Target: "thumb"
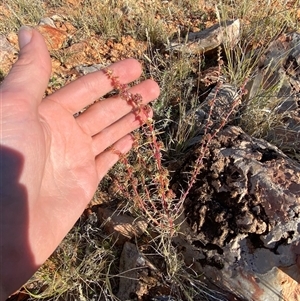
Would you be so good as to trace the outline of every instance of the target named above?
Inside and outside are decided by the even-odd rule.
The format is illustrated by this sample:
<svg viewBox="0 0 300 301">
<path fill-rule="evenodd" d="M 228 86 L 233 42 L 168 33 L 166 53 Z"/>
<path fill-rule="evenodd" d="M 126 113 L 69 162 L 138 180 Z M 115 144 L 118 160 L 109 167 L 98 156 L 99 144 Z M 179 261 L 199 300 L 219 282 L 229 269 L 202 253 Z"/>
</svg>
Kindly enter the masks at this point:
<svg viewBox="0 0 300 301">
<path fill-rule="evenodd" d="M 42 99 L 50 77 L 51 71 L 51 62 L 48 50 L 43 37 L 37 30 L 26 26 L 22 26 L 18 34 L 20 50 L 18 59 L 1 85 L 1 93 L 8 94 L 9 97 L 3 99 L 11 100 L 12 97 L 16 101 L 21 101 L 36 107 L 40 103 Z"/>
</svg>

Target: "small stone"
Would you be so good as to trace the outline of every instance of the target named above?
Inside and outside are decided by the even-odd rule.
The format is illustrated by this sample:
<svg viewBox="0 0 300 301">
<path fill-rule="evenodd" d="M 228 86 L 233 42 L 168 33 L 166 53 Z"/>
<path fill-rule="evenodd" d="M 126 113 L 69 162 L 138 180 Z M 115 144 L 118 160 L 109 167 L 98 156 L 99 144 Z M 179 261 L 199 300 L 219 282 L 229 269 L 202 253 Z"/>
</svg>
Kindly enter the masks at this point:
<svg viewBox="0 0 300 301">
<path fill-rule="evenodd" d="M 1 70 L 4 74 L 8 73 L 12 65 L 16 59 L 17 55 L 18 52 L 16 48 L 14 48 L 4 35 L 0 35 L 0 54 Z"/>
<path fill-rule="evenodd" d="M 52 27 L 55 28 L 55 25 L 53 20 L 49 17 L 44 17 L 46 18 L 43 18 L 39 21 L 39 25 L 47 25 Z"/>
<path fill-rule="evenodd" d="M 59 74 L 61 70 L 60 71 L 61 67 L 61 63 L 60 61 L 56 59 L 52 59 L 51 61 L 52 67 L 52 74 L 56 73 Z"/>
<path fill-rule="evenodd" d="M 126 300 L 130 299 L 130 296 L 138 290 L 139 281 L 138 280 L 138 269 L 136 269 L 136 264 L 140 254 L 136 246 L 133 244 L 126 242 L 124 245 L 122 253 L 120 259 L 120 265 L 119 270 L 122 275 L 120 279 L 119 287 L 117 295 L 121 300 Z"/>
<path fill-rule="evenodd" d="M 98 71 L 104 68 L 105 66 L 101 64 L 94 64 L 90 66 L 80 65 L 75 67 L 76 71 L 80 73 L 81 75 L 85 75 L 90 73 Z"/>
<path fill-rule="evenodd" d="M 4 55 L 9 54 L 15 54 L 17 53 L 16 49 L 12 46 L 8 40 L 4 35 L 0 35 L 0 56 L 1 54 L 0 60 L 2 61 Z"/>
<path fill-rule="evenodd" d="M 121 300 L 132 300 L 132 296 L 137 296 L 138 300 L 143 300 L 143 296 L 148 294 L 152 284 L 156 284 L 156 280 L 151 279 L 148 275 L 148 270 L 156 270 L 156 268 L 140 253 L 135 244 L 125 242 L 120 259 L 119 274 L 121 275 L 119 284 L 119 288 L 117 293 L 117 297 Z M 142 274 L 145 272 L 146 276 Z"/>
<path fill-rule="evenodd" d="M 238 227 L 247 228 L 248 228 L 248 232 L 249 230 L 249 226 L 250 228 L 252 224 L 253 226 L 253 222 L 254 218 L 253 216 L 250 212 L 246 212 L 244 216 L 239 217 L 236 222 Z M 253 232 L 255 231 L 250 231 Z"/>
<path fill-rule="evenodd" d="M 122 214 L 117 214 L 117 212 L 104 208 L 99 207 L 98 212 L 98 216 L 99 220 L 103 223 L 105 229 L 108 234 L 112 234 L 115 238 L 118 244 L 123 244 L 127 241 L 131 240 L 134 237 L 138 237 L 142 235 L 146 231 L 148 224 L 144 219 L 138 218 L 136 219 L 128 215 Z"/>
<path fill-rule="evenodd" d="M 18 36 L 16 32 L 10 32 L 6 37 L 7 39 L 12 45 L 14 47 L 17 49 L 19 49 L 18 38 Z"/>
</svg>

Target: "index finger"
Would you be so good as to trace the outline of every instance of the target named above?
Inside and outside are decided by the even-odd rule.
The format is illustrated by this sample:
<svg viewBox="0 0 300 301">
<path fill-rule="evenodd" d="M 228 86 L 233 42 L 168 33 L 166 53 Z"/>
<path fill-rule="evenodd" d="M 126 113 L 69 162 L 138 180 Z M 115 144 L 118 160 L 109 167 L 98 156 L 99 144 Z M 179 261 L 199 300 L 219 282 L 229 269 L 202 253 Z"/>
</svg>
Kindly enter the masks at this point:
<svg viewBox="0 0 300 301">
<path fill-rule="evenodd" d="M 45 100 L 52 100 L 62 105 L 62 106 L 73 114 L 79 111 L 83 108 L 92 103 L 100 97 L 111 91 L 113 88 L 111 81 L 102 69 L 100 70 L 86 75 L 78 79 L 59 90 L 48 96 Z M 138 79 L 142 71 L 141 65 L 136 59 L 126 59 L 109 66 L 109 69 L 112 70 L 114 76 L 118 76 L 120 83 L 126 84 Z"/>
</svg>

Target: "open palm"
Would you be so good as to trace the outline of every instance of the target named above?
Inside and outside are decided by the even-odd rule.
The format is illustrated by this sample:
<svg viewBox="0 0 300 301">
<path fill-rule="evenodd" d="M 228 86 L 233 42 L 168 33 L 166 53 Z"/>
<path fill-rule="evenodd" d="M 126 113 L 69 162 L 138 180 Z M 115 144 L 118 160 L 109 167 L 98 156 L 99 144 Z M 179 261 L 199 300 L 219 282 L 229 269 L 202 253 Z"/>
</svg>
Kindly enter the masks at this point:
<svg viewBox="0 0 300 301">
<path fill-rule="evenodd" d="M 23 284 L 51 254 L 78 218 L 93 195 L 100 180 L 118 159 L 118 154 L 106 149 L 111 146 L 124 154 L 131 148 L 132 138 L 127 134 L 141 125 L 130 105 L 117 96 L 96 102 L 75 119 L 74 114 L 112 90 L 110 79 L 101 71 L 84 76 L 42 100 L 43 94 L 48 82 L 51 70 L 50 59 L 42 36 L 35 30 L 23 29 L 20 38 L 21 53 L 18 60 L 1 86 L 1 173 L 0 270 L 0 300 Z M 132 58 L 115 64 L 110 67 L 122 83 L 128 83 L 138 78 L 141 72 L 140 64 Z M 159 88 L 155 82 L 147 80 L 131 88 L 131 92 L 141 94 L 145 104 L 158 96 Z"/>
</svg>

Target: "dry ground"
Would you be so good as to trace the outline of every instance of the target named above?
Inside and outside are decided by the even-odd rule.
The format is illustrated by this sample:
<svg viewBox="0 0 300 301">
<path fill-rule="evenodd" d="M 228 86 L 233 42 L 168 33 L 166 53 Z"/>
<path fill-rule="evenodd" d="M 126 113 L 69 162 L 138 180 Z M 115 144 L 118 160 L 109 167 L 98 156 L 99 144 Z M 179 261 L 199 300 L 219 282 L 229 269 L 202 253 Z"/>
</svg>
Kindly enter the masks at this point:
<svg viewBox="0 0 300 301">
<path fill-rule="evenodd" d="M 53 255 L 27 284 L 9 300 L 118 300 L 117 295 L 121 279 L 120 258 L 124 242 L 131 241 L 153 266 L 146 274 L 139 275 L 139 291 L 131 296 L 131 300 L 227 300 L 224 296 L 203 284 L 204 276 L 197 274 L 185 264 L 181 256 L 179 247 L 174 245 L 172 238 L 177 236 L 184 202 L 179 193 L 184 185 L 178 178 L 171 191 L 169 183 L 174 185 L 173 170 L 175 160 L 177 168 L 189 147 L 189 143 L 196 134 L 195 130 L 184 122 L 187 112 L 197 106 L 223 75 L 230 84 L 242 87 L 258 64 L 257 58 L 266 48 L 269 42 L 280 34 L 298 29 L 300 14 L 299 1 L 267 0 L 206 1 L 202 0 L 147 1 L 81 0 L 7 0 L 0 4 L 0 31 L 17 50 L 17 29 L 24 24 L 36 27 L 46 36 L 53 68 L 46 95 L 51 93 L 87 72 L 83 67 L 98 64 L 104 67 L 113 62 L 129 57 L 134 57 L 140 60 L 144 67 L 143 78 L 153 77 L 161 87 L 161 95 L 153 105 L 155 112 L 155 133 L 161 142 L 159 149 L 162 154 L 163 167 L 157 167 L 157 160 L 147 140 L 147 128 L 136 133 L 139 146 L 126 159 L 119 163 L 101 183 L 89 207 Z M 168 50 L 169 41 L 183 39 L 188 32 L 197 32 L 224 20 L 241 19 L 242 28 L 240 44 L 233 50 L 224 47 L 205 55 L 200 53 L 191 55 Z M 106 212 L 114 212 L 131 217 L 131 225 L 136 218 L 146 221 L 146 226 L 140 234 L 134 233 L 131 238 L 118 239 L 107 225 Z M 266 137 L 276 118 L 263 125 L 261 113 L 263 104 L 259 106 L 250 103 L 241 116 L 243 128 L 254 136 Z M 0 68 L 1 79 L 5 76 L 17 55 L 17 51 L 2 61 Z M 206 73 L 212 76 L 215 70 L 220 71 L 211 82 L 203 82 Z M 41 19 L 50 17 L 54 27 L 40 24 Z M 132 176 L 127 176 L 131 167 L 133 171 Z M 162 198 L 169 202 L 166 206 Z M 119 300 L 125 300 L 119 295 Z M 227 120 L 235 123 L 239 121 Z M 257 130 L 258 123 L 261 130 Z"/>
</svg>

